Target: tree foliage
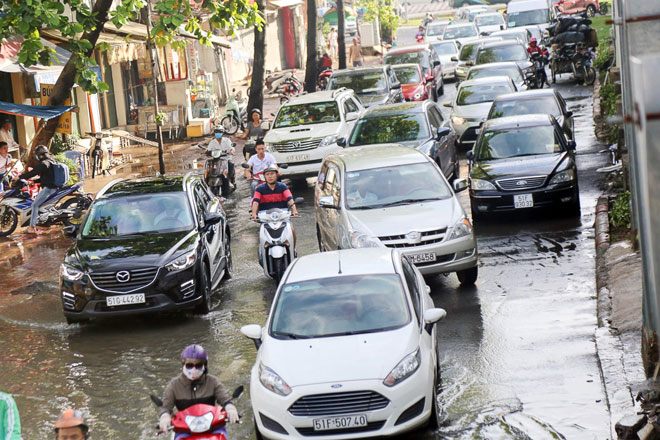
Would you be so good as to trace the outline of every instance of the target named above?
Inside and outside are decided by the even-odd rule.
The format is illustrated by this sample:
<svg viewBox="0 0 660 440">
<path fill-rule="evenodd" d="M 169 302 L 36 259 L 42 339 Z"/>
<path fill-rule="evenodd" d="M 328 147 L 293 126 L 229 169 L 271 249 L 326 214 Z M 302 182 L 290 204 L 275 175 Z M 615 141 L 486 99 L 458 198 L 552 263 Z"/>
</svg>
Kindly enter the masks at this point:
<svg viewBox="0 0 660 440">
<path fill-rule="evenodd" d="M 380 25 L 381 33 L 390 32 L 394 35 L 399 23 L 399 17 L 396 11 L 396 0 L 356 0 L 356 7 L 365 8 L 364 21 L 373 21 L 378 18 Z"/>
</svg>

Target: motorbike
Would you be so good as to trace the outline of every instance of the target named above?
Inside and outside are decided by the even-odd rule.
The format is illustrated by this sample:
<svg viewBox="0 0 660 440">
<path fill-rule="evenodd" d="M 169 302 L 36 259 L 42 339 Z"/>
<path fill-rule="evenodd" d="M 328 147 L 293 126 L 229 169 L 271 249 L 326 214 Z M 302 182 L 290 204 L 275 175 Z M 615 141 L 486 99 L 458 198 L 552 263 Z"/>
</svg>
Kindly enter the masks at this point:
<svg viewBox="0 0 660 440">
<path fill-rule="evenodd" d="M 303 91 L 303 84 L 295 77 L 295 70 L 290 71 L 284 71 L 270 74 L 265 80 L 266 94 L 277 94 L 282 95 L 288 98 L 292 96 L 297 96 Z"/>
<path fill-rule="evenodd" d="M 424 43 L 424 34 L 419 33 L 415 36 L 417 44 L 421 44 Z"/>
<path fill-rule="evenodd" d="M 84 212 L 91 204 L 93 199 L 90 194 L 81 192 L 82 182 L 57 189 L 45 203 L 41 205 L 37 225 L 45 227 L 58 224 L 66 226 L 71 226 L 80 222 Z M 19 180 L 12 185 L 11 189 L 0 193 L 0 237 L 5 237 L 11 235 L 19 225 L 24 226 L 29 225 L 32 212 L 32 198 L 26 180 Z M 62 203 L 60 203 L 65 197 L 70 197 Z"/>
<path fill-rule="evenodd" d="M 326 69 L 321 71 L 318 76 L 317 81 L 317 90 L 321 91 L 326 90 L 328 85 L 329 79 L 333 72 L 332 69 L 328 68 Z"/>
<path fill-rule="evenodd" d="M 86 134 L 94 138 L 93 143 L 87 153 L 90 163 L 92 178 L 93 178 L 98 174 L 105 174 L 104 166 L 103 165 L 104 157 L 108 157 L 108 167 L 110 164 L 110 159 L 112 156 L 112 151 L 107 151 L 107 148 L 103 144 L 103 138 L 107 135 L 102 132 L 87 132 Z"/>
<path fill-rule="evenodd" d="M 228 436 L 226 428 L 227 419 L 227 415 L 222 407 L 205 404 L 195 404 L 184 410 L 178 412 L 172 417 L 171 438 L 174 440 L 227 440 Z M 238 386 L 232 394 L 232 399 L 237 399 L 244 391 L 244 386 Z M 151 393 L 150 397 L 153 403 L 160 408 L 163 404 L 162 400 Z M 159 430 L 158 435 L 165 433 Z"/>
<path fill-rule="evenodd" d="M 244 130 L 248 120 L 247 107 L 248 103 L 246 99 L 239 99 L 239 97 L 234 88 L 233 89 L 226 106 L 225 110 L 225 114 L 221 120 L 220 123 L 224 129 L 226 134 L 230 135 L 234 135 L 239 129 Z"/>
<path fill-rule="evenodd" d="M 275 208 L 259 212 L 256 222 L 260 223 L 259 240 L 259 263 L 263 267 L 265 275 L 270 278 L 275 280 L 279 283 L 288 266 L 297 255 L 294 247 L 293 234 L 292 228 L 290 223 L 291 213 L 288 209 L 280 209 Z M 303 203 L 303 198 L 295 198 L 296 205 Z"/>
<path fill-rule="evenodd" d="M 546 54 L 534 53 L 530 56 L 534 66 L 534 71 L 529 73 L 526 79 L 528 84 L 530 88 L 535 89 L 543 88 L 546 83 L 547 85 L 547 75 L 545 70 L 545 66 L 548 62 L 548 58 Z"/>
<path fill-rule="evenodd" d="M 578 47 L 574 44 L 567 44 L 553 52 L 552 59 L 550 64 L 553 83 L 556 81 L 556 75 L 563 73 L 572 73 L 574 80 L 590 85 L 594 83 L 596 76 L 596 72 L 592 65 L 592 53 L 588 48 Z"/>
<path fill-rule="evenodd" d="M 227 197 L 229 193 L 235 190 L 235 185 L 230 181 L 229 170 L 229 165 L 231 158 L 230 154 L 219 150 L 206 150 L 206 155 L 211 157 L 206 161 L 205 168 L 205 180 L 214 195 L 218 196 Z M 232 147 L 235 147 L 236 143 L 232 143 Z"/>
</svg>

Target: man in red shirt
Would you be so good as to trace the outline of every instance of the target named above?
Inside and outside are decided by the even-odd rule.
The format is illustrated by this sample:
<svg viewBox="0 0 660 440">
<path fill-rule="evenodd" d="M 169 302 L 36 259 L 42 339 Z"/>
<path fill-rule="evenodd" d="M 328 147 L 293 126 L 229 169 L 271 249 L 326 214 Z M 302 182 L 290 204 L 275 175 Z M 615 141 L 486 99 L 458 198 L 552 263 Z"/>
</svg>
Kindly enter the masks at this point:
<svg viewBox="0 0 660 440">
<path fill-rule="evenodd" d="M 531 38 L 530 41 L 528 48 L 527 46 L 527 51 L 530 56 L 534 53 L 538 53 L 541 55 L 545 55 L 546 51 L 546 50 L 541 47 L 537 45 L 537 41 L 536 38 Z"/>
</svg>

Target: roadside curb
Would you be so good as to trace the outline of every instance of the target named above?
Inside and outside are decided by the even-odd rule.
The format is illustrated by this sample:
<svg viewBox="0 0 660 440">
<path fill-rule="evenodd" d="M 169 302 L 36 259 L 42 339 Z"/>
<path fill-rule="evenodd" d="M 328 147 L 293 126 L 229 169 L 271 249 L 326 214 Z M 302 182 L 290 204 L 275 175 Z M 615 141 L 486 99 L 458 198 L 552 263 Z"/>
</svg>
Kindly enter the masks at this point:
<svg viewBox="0 0 660 440">
<path fill-rule="evenodd" d="M 595 257 L 596 269 L 597 311 L 598 326 L 595 333 L 596 352 L 610 416 L 610 439 L 617 439 L 615 425 L 622 417 L 635 413 L 635 408 L 633 394 L 631 386 L 628 382 L 623 357 L 625 349 L 620 333 L 611 327 L 611 316 L 612 299 L 608 285 L 608 271 L 606 257 L 606 252 L 610 246 L 609 211 L 609 198 L 606 194 L 598 197 L 595 219 L 595 243 L 596 253 Z"/>
</svg>

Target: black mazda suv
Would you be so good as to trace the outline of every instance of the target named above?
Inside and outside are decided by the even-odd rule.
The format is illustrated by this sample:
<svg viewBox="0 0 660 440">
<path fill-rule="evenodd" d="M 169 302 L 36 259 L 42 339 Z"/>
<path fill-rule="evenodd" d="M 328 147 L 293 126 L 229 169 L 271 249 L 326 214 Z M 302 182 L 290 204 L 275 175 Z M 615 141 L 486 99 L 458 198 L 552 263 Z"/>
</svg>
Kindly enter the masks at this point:
<svg viewBox="0 0 660 440">
<path fill-rule="evenodd" d="M 83 321 L 96 317 L 187 309 L 193 309 L 199 313 L 209 313 L 211 306 L 211 291 L 224 279 L 231 277 L 232 269 L 229 227 L 220 200 L 213 195 L 201 176 L 189 174 L 184 176 L 148 178 L 133 180 L 118 179 L 110 183 L 99 192 L 80 225 L 65 228 L 65 232 L 74 239 L 74 244 L 68 251 L 60 271 L 60 289 L 64 314 L 68 323 Z"/>
</svg>

